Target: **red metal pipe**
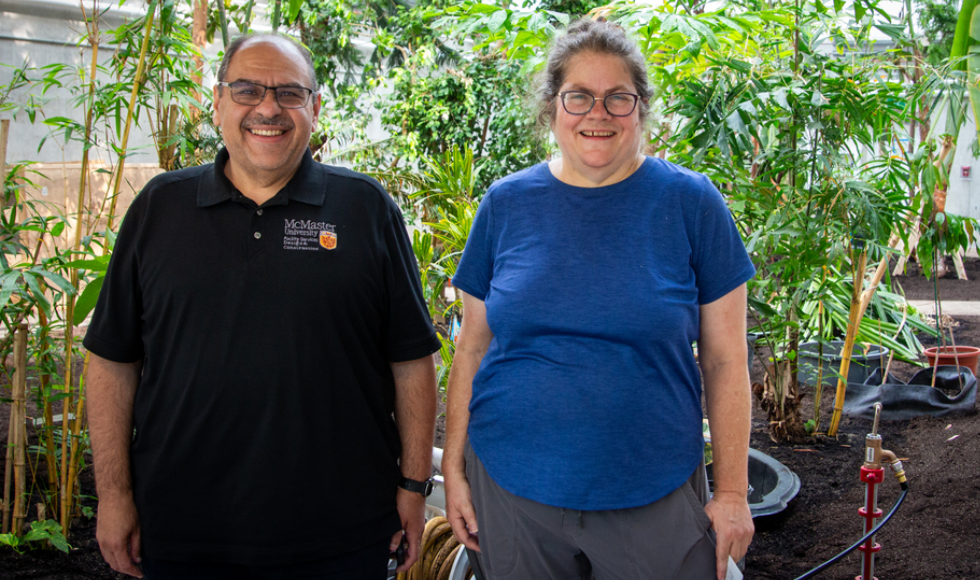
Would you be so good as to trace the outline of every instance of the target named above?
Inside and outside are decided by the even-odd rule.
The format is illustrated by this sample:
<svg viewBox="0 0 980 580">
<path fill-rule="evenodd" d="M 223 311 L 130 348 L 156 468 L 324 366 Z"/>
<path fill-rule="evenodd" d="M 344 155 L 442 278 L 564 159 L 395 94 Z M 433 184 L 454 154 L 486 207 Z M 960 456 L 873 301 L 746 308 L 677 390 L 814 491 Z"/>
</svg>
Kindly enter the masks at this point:
<svg viewBox="0 0 980 580">
<path fill-rule="evenodd" d="M 870 468 L 862 465 L 861 469 L 860 480 L 867 485 L 865 506 L 858 510 L 859 514 L 865 519 L 864 531 L 865 535 L 874 528 L 877 519 L 882 517 L 883 513 L 877 506 L 877 485 L 884 481 L 884 468 Z M 856 577 L 856 580 L 877 580 L 874 575 L 874 555 L 881 550 L 881 546 L 874 541 L 874 535 L 867 542 L 858 548 L 864 554 L 863 558 L 862 575 Z"/>
</svg>

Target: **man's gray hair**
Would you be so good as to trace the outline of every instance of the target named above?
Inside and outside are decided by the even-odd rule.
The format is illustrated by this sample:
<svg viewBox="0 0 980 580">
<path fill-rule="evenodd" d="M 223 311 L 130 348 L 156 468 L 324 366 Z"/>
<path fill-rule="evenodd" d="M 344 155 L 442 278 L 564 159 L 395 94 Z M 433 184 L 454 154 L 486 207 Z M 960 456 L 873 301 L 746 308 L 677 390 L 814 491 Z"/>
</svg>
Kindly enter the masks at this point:
<svg viewBox="0 0 980 580">
<path fill-rule="evenodd" d="M 261 33 L 251 33 L 235 37 L 226 48 L 218 72 L 218 81 L 227 82 L 226 75 L 232 58 L 245 43 L 252 40 L 271 40 L 275 39 L 284 40 L 294 47 L 303 60 L 309 70 L 310 88 L 317 93 L 319 86 L 311 52 L 308 48 L 293 38 L 285 34 Z"/>
</svg>

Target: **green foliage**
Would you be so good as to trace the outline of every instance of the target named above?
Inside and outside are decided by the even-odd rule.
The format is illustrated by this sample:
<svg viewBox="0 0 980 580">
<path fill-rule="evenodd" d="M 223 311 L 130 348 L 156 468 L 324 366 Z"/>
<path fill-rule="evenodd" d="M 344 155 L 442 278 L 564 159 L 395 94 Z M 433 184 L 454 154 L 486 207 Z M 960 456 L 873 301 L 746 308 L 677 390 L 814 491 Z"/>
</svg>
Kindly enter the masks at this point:
<svg viewBox="0 0 980 580">
<path fill-rule="evenodd" d="M 885 287 L 879 287 L 873 296 L 866 314 L 859 323 L 856 336 L 856 343 L 883 345 L 888 348 L 897 359 L 917 365 L 924 349 L 915 334 L 935 335 L 935 330 L 924 323 L 911 306 L 907 305 L 903 297 L 892 292 Z M 832 341 L 844 336 L 847 328 L 851 297 L 853 293 L 853 282 L 843 273 L 832 266 L 827 269 L 828 275 L 817 281 L 811 282 L 811 292 L 802 307 L 801 334 L 809 339 Z"/>
<path fill-rule="evenodd" d="M 543 142 L 535 130 L 524 90 L 526 79 L 517 63 L 504 60 L 498 56 L 477 55 L 461 62 L 458 67 L 436 71 L 432 50 L 421 50 L 408 59 L 407 66 L 393 71 L 393 93 L 382 101 L 382 123 L 393 136 L 392 142 L 398 155 L 409 162 L 442 155 L 453 149 L 471 149 L 475 158 L 495 160 L 481 172 L 480 188 L 484 189 L 494 180 L 533 164 L 545 155 Z"/>
<path fill-rule="evenodd" d="M 455 342 L 451 339 L 445 337 L 440 333 L 436 333 L 440 341 L 439 362 L 436 367 L 437 375 L 437 385 L 440 392 L 445 393 L 447 388 L 449 375 L 454 358 L 455 350 Z"/>
<path fill-rule="evenodd" d="M 940 66 L 948 60 L 952 47 L 958 16 L 958 2 L 947 0 L 916 0 L 918 21 L 923 34 L 928 42 L 926 46 L 926 54 L 929 64 L 933 66 Z"/>
<path fill-rule="evenodd" d="M 445 272 L 437 263 L 437 250 L 433 244 L 433 237 L 431 233 L 415 230 L 413 234 L 412 246 L 419 268 L 424 297 L 428 307 L 430 317 L 436 320 L 441 319 L 441 311 L 445 301 L 442 296 L 443 289 L 448 278 Z"/>
<path fill-rule="evenodd" d="M 139 93 L 138 106 L 134 113 L 137 119 L 144 113 L 148 116 L 161 168 L 169 170 L 211 162 L 221 144 L 211 120 L 211 93 L 202 90 L 195 80 L 195 59 L 203 57 L 192 39 L 190 17 L 184 3 L 173 0 L 164 0 L 155 21 L 148 48 L 148 60 Z M 100 84 L 96 92 L 98 98 L 92 107 L 97 122 L 104 118 L 112 121 L 114 130 L 110 135 L 121 136 L 120 125 L 129 102 L 144 34 L 145 19 L 140 18 L 109 31 L 107 35 L 118 48 L 113 54 L 112 69 L 116 82 Z M 77 106 L 85 108 L 86 88 L 76 98 Z M 110 148 L 116 144 L 95 142 L 94 145 Z M 122 153 L 115 147 L 116 154 Z"/>
<path fill-rule="evenodd" d="M 7 534 L 0 534 L 0 545 L 10 546 L 16 553 L 23 553 L 26 548 L 31 548 L 38 543 L 48 542 L 60 551 L 68 553 L 71 547 L 68 543 L 60 524 L 52 520 L 31 522 L 31 530 L 22 536 L 11 533 Z"/>
<path fill-rule="evenodd" d="M 413 197 L 420 200 L 426 217 L 422 224 L 433 232 L 413 231 L 413 248 L 420 270 L 421 279 L 430 314 L 436 320 L 440 320 L 461 307 L 461 298 L 457 296 L 447 302 L 444 296 L 444 292 L 456 269 L 470 231 L 478 204 L 475 194 L 475 186 L 481 169 L 474 166 L 472 151 L 459 152 L 455 149 L 446 153 L 441 160 L 427 160 L 424 184 Z"/>
<path fill-rule="evenodd" d="M 664 113 L 675 118 L 677 127 L 666 142 L 676 161 L 708 174 L 729 198 L 731 207 L 760 275 L 750 282 L 750 304 L 763 324 L 764 340 L 778 357 L 791 357 L 811 329 L 803 323 L 806 304 L 821 298 L 825 274 L 850 261 L 850 238 L 859 226 L 877 246 L 885 245 L 894 225 L 903 221 L 905 191 L 909 181 L 907 164 L 878 152 L 891 149 L 905 118 L 905 97 L 901 84 L 889 82 L 888 62 L 872 57 L 843 57 L 818 50 L 825 38 L 838 38 L 841 45 L 860 45 L 869 30 L 848 28 L 845 20 L 815 13 L 801 15 L 798 45 L 779 24 L 791 14 L 775 11 L 731 17 L 720 14 L 690 16 L 646 14 L 633 10 L 627 15 L 633 23 L 643 23 L 646 44 L 679 47 L 679 53 L 655 55 L 654 71 L 671 90 L 663 92 Z"/>
</svg>

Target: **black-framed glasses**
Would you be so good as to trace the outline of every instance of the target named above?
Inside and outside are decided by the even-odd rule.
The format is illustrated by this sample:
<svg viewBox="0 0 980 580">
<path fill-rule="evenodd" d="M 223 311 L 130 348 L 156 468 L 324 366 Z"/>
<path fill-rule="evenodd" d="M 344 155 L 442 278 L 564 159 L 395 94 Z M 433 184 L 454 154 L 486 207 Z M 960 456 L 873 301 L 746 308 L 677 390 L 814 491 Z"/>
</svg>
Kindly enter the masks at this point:
<svg viewBox="0 0 980 580">
<path fill-rule="evenodd" d="M 231 99 L 236 103 L 248 106 L 255 106 L 260 104 L 264 99 L 267 90 L 272 90 L 279 106 L 284 109 L 296 109 L 306 107 L 314 90 L 299 86 L 284 86 L 272 87 L 245 81 L 235 81 L 233 82 L 221 82 L 215 83 L 229 89 Z"/>
<path fill-rule="evenodd" d="M 636 94 L 628 93 L 614 93 L 598 98 L 588 93 L 576 91 L 559 92 L 559 96 L 565 111 L 572 115 L 586 115 L 592 110 L 597 100 L 602 102 L 607 112 L 612 116 L 621 117 L 629 116 L 634 110 L 640 97 Z"/>
</svg>

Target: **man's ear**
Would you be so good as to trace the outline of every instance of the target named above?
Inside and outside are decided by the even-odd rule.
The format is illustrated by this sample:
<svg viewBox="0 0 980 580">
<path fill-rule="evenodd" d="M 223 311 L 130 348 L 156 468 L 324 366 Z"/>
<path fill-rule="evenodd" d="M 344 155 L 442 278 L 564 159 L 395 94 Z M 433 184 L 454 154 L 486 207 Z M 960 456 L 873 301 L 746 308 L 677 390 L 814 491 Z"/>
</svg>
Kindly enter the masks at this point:
<svg viewBox="0 0 980 580">
<path fill-rule="evenodd" d="M 318 119 L 322 104 L 321 95 L 319 92 L 315 92 L 313 98 L 313 118 L 314 120 Z M 314 123 L 314 127 L 317 125 Z"/>
<path fill-rule="evenodd" d="M 212 88 L 212 109 L 211 113 L 213 126 L 220 128 L 220 116 L 218 113 L 221 86 L 216 84 Z"/>
</svg>

